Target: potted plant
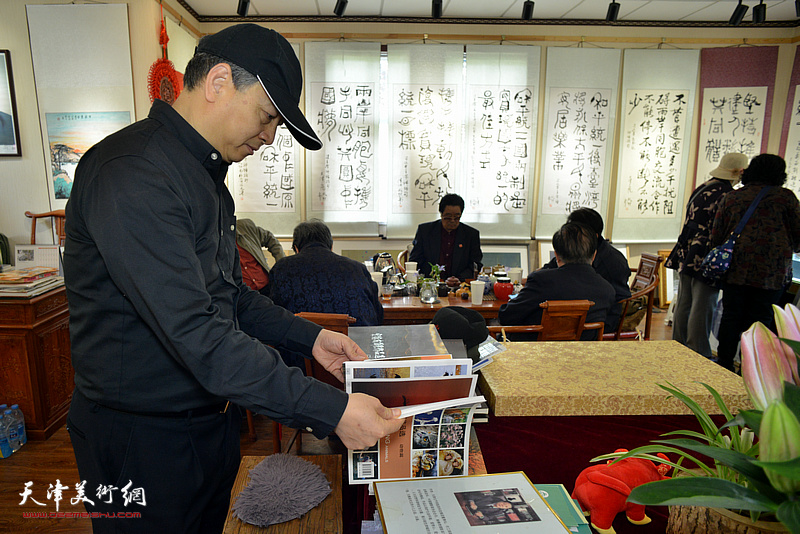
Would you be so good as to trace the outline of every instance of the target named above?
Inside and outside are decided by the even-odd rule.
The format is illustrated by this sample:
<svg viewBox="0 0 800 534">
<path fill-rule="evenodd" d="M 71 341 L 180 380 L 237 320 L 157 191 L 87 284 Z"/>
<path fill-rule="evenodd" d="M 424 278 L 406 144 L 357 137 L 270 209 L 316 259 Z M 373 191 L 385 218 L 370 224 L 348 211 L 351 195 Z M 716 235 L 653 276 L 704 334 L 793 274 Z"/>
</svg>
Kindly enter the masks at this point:
<svg viewBox="0 0 800 534">
<path fill-rule="evenodd" d="M 627 500 L 646 505 L 670 505 L 670 532 L 680 532 L 681 513 L 699 506 L 703 514 L 717 509 L 750 515 L 738 527 L 731 526 L 737 514 L 728 513 L 724 521 L 711 520 L 708 524 L 726 525 L 713 532 L 770 532 L 760 527 L 751 527 L 758 519 L 772 518 L 780 524 L 773 531 L 800 534 L 800 359 L 800 310 L 790 304 L 783 309 L 774 306 L 779 338 L 758 321 L 741 336 L 742 372 L 745 387 L 755 409 L 741 411 L 734 416 L 714 388 L 705 384 L 727 421 L 719 428 L 699 404 L 672 385 L 658 385 L 690 408 L 700 424 L 703 432 L 680 430 L 664 434 L 665 438 L 623 454 L 615 453 L 600 456 L 592 461 L 637 457 L 663 462 L 656 453 L 677 454 L 677 462 L 668 462 L 679 476 L 642 485 L 633 489 Z M 697 456 L 703 455 L 714 460 L 712 465 Z M 685 459 L 695 466 L 684 466 Z"/>
</svg>

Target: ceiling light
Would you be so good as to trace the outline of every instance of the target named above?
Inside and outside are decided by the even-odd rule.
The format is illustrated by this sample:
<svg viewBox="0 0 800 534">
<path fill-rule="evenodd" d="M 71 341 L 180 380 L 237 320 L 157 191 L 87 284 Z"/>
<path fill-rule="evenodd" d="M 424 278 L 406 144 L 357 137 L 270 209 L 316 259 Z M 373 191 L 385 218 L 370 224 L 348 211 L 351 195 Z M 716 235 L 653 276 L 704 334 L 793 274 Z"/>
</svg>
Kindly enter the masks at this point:
<svg viewBox="0 0 800 534">
<path fill-rule="evenodd" d="M 739 0 L 739 3 L 736 7 L 729 21 L 730 25 L 738 26 L 742 21 L 748 9 L 748 6 L 742 4 L 742 0 Z"/>
<path fill-rule="evenodd" d="M 242 17 L 246 17 L 248 12 L 250 1 L 251 0 L 239 0 L 237 10 L 237 14 Z"/>
<path fill-rule="evenodd" d="M 608 9 L 606 17 L 606 21 L 616 21 L 618 17 L 620 6 L 616 1 L 617 0 L 612 0 L 608 7 Z"/>
<path fill-rule="evenodd" d="M 338 17 L 342 17 L 344 13 L 348 3 L 348 0 L 337 0 L 337 1 L 334 8 L 334 14 Z"/>
<path fill-rule="evenodd" d="M 522 17 L 523 20 L 531 20 L 533 16 L 534 6 L 534 0 L 525 0 L 523 4 Z M 796 2 L 800 2 L 800 0 L 796 0 Z"/>
<path fill-rule="evenodd" d="M 753 23 L 761 23 L 765 22 L 766 16 L 766 6 L 763 2 L 763 0 L 758 5 L 753 7 Z"/>
<path fill-rule="evenodd" d="M 443 0 L 432 0 L 432 17 L 437 19 L 442 17 L 442 8 Z"/>
</svg>

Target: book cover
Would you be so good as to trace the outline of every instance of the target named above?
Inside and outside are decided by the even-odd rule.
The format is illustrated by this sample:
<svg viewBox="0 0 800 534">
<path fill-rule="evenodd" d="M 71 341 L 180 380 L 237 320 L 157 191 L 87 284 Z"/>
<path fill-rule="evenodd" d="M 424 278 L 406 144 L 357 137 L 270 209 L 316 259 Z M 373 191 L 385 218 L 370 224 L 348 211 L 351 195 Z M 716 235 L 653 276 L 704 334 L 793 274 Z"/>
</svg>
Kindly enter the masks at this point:
<svg viewBox="0 0 800 534">
<path fill-rule="evenodd" d="M 30 283 L 43 278 L 57 275 L 59 269 L 48 267 L 29 267 L 25 268 L 15 269 L 8 271 L 4 271 L 0 273 L 0 284 L 9 285 Z"/>
<path fill-rule="evenodd" d="M 569 493 L 562 484 L 536 484 L 536 488 L 549 505 L 558 516 L 568 529 L 572 532 L 580 534 L 591 534 L 591 530 L 587 520 L 576 501 L 572 499 Z"/>
<path fill-rule="evenodd" d="M 498 527 L 489 531 L 508 533 L 522 532 L 548 534 L 564 534 L 570 532 L 523 472 L 487 475 L 448 477 L 399 481 L 379 481 L 374 484 L 375 495 L 383 526 L 386 534 L 406 534 L 410 532 L 424 532 L 439 534 L 484 530 L 475 528 L 490 525 Z"/>
<path fill-rule="evenodd" d="M 401 358 L 444 359 L 450 358 L 450 354 L 434 325 L 428 324 L 424 325 L 396 325 L 349 327 L 348 336 L 356 342 L 365 352 L 373 360 Z"/>
</svg>

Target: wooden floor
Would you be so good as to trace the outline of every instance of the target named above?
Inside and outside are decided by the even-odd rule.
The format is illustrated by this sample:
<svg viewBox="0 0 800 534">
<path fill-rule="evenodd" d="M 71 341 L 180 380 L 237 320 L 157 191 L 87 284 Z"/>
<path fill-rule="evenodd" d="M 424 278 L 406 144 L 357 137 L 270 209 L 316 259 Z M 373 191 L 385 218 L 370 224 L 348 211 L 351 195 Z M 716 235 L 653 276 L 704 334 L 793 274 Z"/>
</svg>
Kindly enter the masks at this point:
<svg viewBox="0 0 800 534">
<path fill-rule="evenodd" d="M 56 512 L 53 500 L 47 500 L 46 493 L 51 483 L 55 486 L 57 482 L 74 488 L 79 479 L 67 430 L 63 426 L 46 441 L 30 442 L 9 458 L 0 460 L 0 531 L 17 534 L 38 533 L 56 534 L 63 533 L 91 533 L 90 519 L 81 518 L 23 518 L 23 512 Z M 242 455 L 268 455 L 272 453 L 272 425 L 270 420 L 263 416 L 255 416 L 255 422 L 258 438 L 254 443 L 250 441 L 246 432 L 242 433 Z M 341 452 L 341 443 L 317 439 L 308 434 L 303 434 L 302 454 L 328 454 Z M 664 324 L 665 312 L 658 310 L 653 317 L 651 339 L 671 339 L 671 327 Z M 74 492 L 65 492 L 67 498 L 60 503 L 60 512 L 83 512 L 82 506 L 69 504 L 68 497 L 74 496 Z M 31 489 L 32 493 L 25 505 L 20 506 L 27 481 L 33 482 Z M 32 504 L 31 497 L 46 505 L 41 507 Z M 284 447 L 292 431 L 283 433 Z M 294 446 L 291 454 L 297 454 Z"/>
</svg>

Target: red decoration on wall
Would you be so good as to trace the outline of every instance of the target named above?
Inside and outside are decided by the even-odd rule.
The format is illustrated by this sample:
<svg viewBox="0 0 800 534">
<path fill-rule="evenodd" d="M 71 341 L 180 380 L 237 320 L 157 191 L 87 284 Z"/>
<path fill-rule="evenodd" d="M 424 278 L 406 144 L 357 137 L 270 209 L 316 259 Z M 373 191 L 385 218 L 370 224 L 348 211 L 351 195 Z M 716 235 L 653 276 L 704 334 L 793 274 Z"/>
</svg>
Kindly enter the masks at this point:
<svg viewBox="0 0 800 534">
<path fill-rule="evenodd" d="M 183 87 L 183 78 L 182 74 L 176 71 L 172 62 L 167 57 L 166 47 L 169 40 L 164 23 L 162 6 L 161 30 L 160 31 L 159 42 L 162 48 L 162 58 L 159 58 L 150 68 L 148 78 L 148 89 L 151 103 L 158 98 L 172 105 L 179 95 Z"/>
</svg>

